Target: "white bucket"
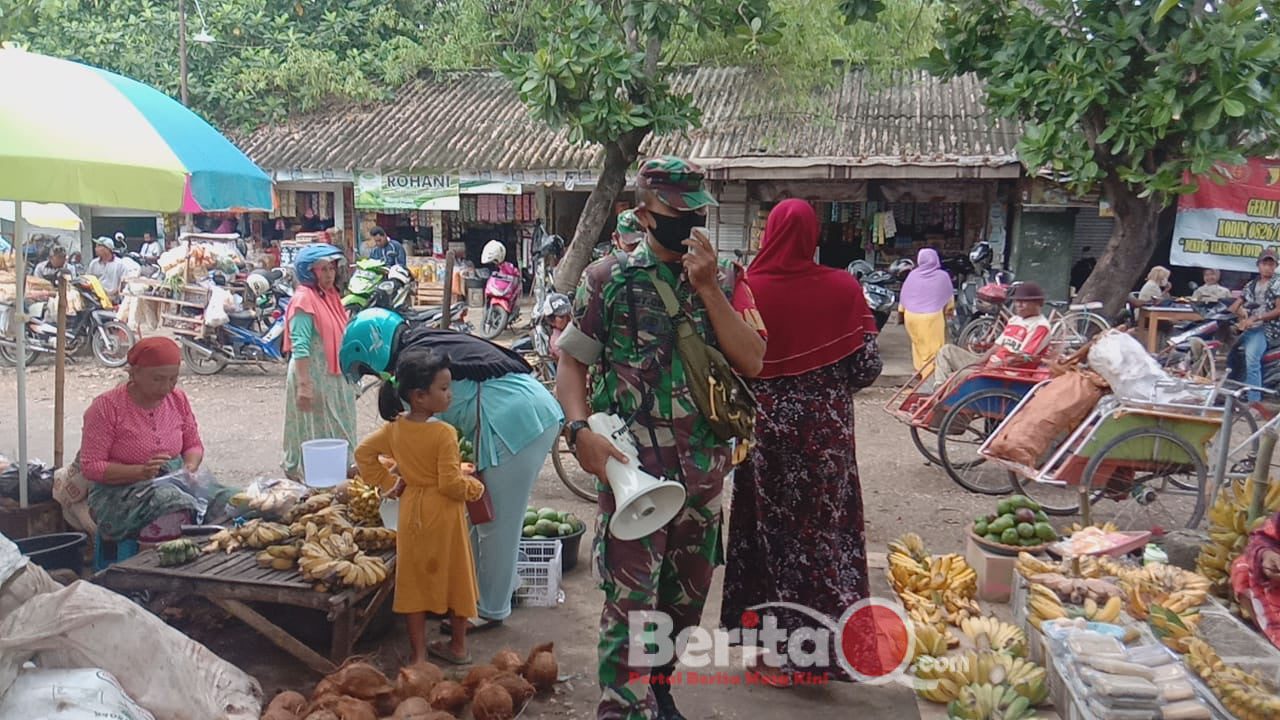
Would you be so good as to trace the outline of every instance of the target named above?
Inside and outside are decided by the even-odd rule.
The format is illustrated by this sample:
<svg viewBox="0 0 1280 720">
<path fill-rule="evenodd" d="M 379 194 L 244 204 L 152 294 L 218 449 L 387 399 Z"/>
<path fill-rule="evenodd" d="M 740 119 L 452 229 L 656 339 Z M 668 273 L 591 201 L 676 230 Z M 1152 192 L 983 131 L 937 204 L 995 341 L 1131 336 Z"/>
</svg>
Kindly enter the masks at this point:
<svg viewBox="0 0 1280 720">
<path fill-rule="evenodd" d="M 384 527 L 393 530 L 397 530 L 399 507 L 399 499 L 384 498 L 381 502 L 380 507 L 380 516 Z"/>
<path fill-rule="evenodd" d="M 347 459 L 349 446 L 347 441 L 342 439 L 317 439 L 302 443 L 304 481 L 307 486 L 317 488 L 332 487 L 340 484 L 346 480 L 348 469 Z"/>
</svg>

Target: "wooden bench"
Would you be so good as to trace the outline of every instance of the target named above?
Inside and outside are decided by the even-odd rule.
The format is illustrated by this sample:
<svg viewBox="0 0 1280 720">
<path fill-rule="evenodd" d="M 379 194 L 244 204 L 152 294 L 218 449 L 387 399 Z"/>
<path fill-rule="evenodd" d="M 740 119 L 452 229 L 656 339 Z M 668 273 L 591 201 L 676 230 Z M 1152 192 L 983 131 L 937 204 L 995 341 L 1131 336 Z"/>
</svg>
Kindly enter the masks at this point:
<svg viewBox="0 0 1280 720">
<path fill-rule="evenodd" d="M 260 566 L 253 551 L 219 552 L 203 555 L 191 563 L 172 567 L 160 567 L 158 554 L 153 550 L 146 550 L 127 560 L 110 566 L 95 576 L 95 582 L 120 592 L 167 592 L 204 597 L 243 622 L 320 674 L 329 674 L 350 655 L 353 647 L 393 591 L 396 559 L 394 550 L 379 553 L 389 569 L 388 579 L 378 586 L 362 589 L 340 588 L 330 592 L 319 592 L 295 570 L 277 570 Z M 325 611 L 332 626 L 330 654 L 326 658 L 252 608 L 246 603 L 270 603 Z"/>
</svg>

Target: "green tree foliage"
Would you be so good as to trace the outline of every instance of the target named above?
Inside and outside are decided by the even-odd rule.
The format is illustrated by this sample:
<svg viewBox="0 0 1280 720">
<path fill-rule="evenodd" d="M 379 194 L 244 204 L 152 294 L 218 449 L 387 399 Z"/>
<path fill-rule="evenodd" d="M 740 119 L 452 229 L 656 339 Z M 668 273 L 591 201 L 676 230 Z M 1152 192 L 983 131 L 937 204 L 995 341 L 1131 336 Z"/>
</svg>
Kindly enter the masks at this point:
<svg viewBox="0 0 1280 720">
<path fill-rule="evenodd" d="M 1117 311 L 1155 249 L 1157 216 L 1177 195 L 1196 189 L 1185 181 L 1186 174 L 1214 174 L 1215 168 L 1280 148 L 1280 88 L 1277 84 L 1279 3 L 1269 0 L 1169 0 L 1139 3 L 1120 0 L 956 0 L 942 22 L 938 48 L 930 57 L 931 68 L 943 75 L 976 72 L 987 84 L 988 106 L 1001 115 L 1022 120 L 1025 129 L 1018 151 L 1031 169 L 1051 168 L 1078 193 L 1100 189 L 1116 211 L 1116 224 L 1107 248 L 1081 292 L 1086 299 L 1104 301 L 1109 311 Z"/>
<path fill-rule="evenodd" d="M 186 0 L 189 48 L 189 93 L 191 106 L 223 127 L 250 127 L 314 108 L 329 99 L 376 100 L 423 68 L 435 66 L 439 55 L 459 64 L 475 60 L 453 44 L 438 53 L 446 28 L 463 28 L 484 10 L 477 0 L 436 3 L 407 0 L 205 0 L 198 11 L 195 0 Z M 77 60 L 125 74 L 178 97 L 178 0 L 0 0 L 0 39 L 13 40 L 36 52 Z M 216 41 L 205 45 L 190 38 L 206 28 Z"/>
<path fill-rule="evenodd" d="M 566 257 L 557 267 L 555 285 L 562 292 L 571 291 L 589 260 L 591 249 L 611 215 L 613 201 L 625 184 L 625 173 L 637 159 L 640 145 L 649 134 L 679 132 L 697 125 L 701 115 L 688 96 L 673 92 L 669 78 L 673 36 L 688 39 L 743 30 L 742 36 L 750 42 L 771 32 L 767 0 L 618 0 L 610 3 L 585 0 L 552 0 L 527 18 L 532 47 L 507 50 L 499 64 L 534 118 L 554 128 L 565 128 L 572 141 L 602 145 L 606 159 L 597 183 L 587 201 Z"/>
</svg>

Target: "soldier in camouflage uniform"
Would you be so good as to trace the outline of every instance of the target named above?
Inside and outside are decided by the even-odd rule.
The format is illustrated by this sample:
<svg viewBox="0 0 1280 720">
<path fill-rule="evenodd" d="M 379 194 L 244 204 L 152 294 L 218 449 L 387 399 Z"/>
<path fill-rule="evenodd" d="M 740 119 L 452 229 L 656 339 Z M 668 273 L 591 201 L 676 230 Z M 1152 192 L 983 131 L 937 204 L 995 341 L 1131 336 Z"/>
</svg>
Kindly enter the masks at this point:
<svg viewBox="0 0 1280 720">
<path fill-rule="evenodd" d="M 583 468 L 604 479 L 604 462 L 611 456 L 626 461 L 607 439 L 591 432 L 583 422 L 590 412 L 613 412 L 627 421 L 637 441 L 641 468 L 653 475 L 683 483 L 688 494 L 683 509 L 665 528 L 636 541 L 621 541 L 606 532 L 617 503 L 606 483 L 601 483 L 594 561 L 605 593 L 599 639 L 599 680 L 603 694 L 596 717 L 602 720 L 682 720 L 665 681 L 674 670 L 674 663 L 656 668 L 630 666 L 629 650 L 642 639 L 629 636 L 629 612 L 662 611 L 673 620 L 672 639 L 684 629 L 699 624 L 714 567 L 721 562 L 721 495 L 724 479 L 731 468 L 731 446 L 718 440 L 692 400 L 675 341 L 675 328 L 654 285 L 655 279 L 669 283 L 697 331 L 746 377 L 759 373 L 765 347 L 763 327 L 741 267 L 719 261 L 706 235 L 692 230 L 705 224 L 705 208 L 716 201 L 703 189 L 701 169 L 679 158 L 665 157 L 646 161 L 639 170 L 637 220 L 646 238 L 631 254 L 612 253 L 589 266 L 575 297 L 574 321 L 560 338 L 561 359 L 556 392 L 566 413 L 568 438 Z"/>
<path fill-rule="evenodd" d="M 620 253 L 624 255 L 631 253 L 645 237 L 645 230 L 640 224 L 634 210 L 629 209 L 618 213 L 614 232 L 612 238 L 616 253 Z"/>
</svg>

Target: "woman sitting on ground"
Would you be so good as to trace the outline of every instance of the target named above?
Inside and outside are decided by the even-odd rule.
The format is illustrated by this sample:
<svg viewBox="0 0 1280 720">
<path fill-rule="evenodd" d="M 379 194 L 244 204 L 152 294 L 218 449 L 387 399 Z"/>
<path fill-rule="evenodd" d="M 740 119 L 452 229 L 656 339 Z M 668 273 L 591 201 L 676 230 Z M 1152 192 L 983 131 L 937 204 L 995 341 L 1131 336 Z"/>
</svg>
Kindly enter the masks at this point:
<svg viewBox="0 0 1280 720">
<path fill-rule="evenodd" d="M 182 361 L 178 344 L 166 337 L 151 337 L 136 343 L 128 353 L 128 381 L 94 399 L 85 414 L 78 464 L 83 477 L 89 481 L 88 505 L 100 536 L 111 542 L 135 537 L 144 541 L 164 538 L 155 536 L 164 527 L 190 521 L 196 507 L 194 498 L 175 485 L 151 483 L 155 478 L 184 469 L 194 474 L 199 468 L 205 455 L 197 423 L 187 396 L 176 386 Z"/>
</svg>

